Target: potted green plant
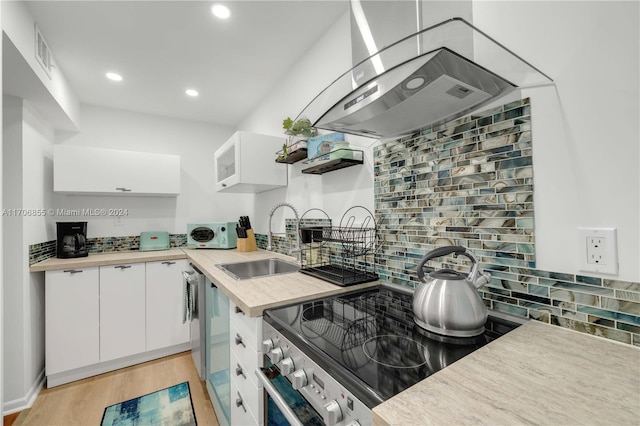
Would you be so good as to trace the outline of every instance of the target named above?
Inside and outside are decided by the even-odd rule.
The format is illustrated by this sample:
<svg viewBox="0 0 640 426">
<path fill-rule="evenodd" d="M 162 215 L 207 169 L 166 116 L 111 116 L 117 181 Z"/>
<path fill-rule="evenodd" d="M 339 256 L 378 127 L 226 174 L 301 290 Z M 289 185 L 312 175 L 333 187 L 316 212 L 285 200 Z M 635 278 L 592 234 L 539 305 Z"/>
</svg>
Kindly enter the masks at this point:
<svg viewBox="0 0 640 426">
<path fill-rule="evenodd" d="M 293 120 L 289 117 L 283 120 L 283 129 L 285 130 L 285 134 L 292 136 L 312 137 L 318 135 L 317 129 L 313 127 L 311 121 L 306 118 L 301 118 L 297 120 Z"/>
<path fill-rule="evenodd" d="M 310 137 L 317 136 L 318 132 L 316 128 L 313 127 L 311 121 L 306 118 L 300 118 L 295 121 L 289 117 L 288 117 L 283 120 L 282 127 L 289 138 L 288 143 L 284 144 L 281 152 L 279 152 L 276 161 L 281 162 L 287 162 L 288 156 L 302 148 L 306 148 L 306 140 Z M 300 157 L 301 159 L 305 157 Z"/>
</svg>

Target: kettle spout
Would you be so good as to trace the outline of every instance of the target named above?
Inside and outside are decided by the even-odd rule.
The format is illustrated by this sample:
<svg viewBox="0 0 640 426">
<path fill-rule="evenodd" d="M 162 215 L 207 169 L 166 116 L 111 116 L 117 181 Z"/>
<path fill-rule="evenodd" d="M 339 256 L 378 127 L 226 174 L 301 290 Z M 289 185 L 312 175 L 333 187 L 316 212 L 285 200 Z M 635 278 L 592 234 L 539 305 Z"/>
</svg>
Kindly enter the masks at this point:
<svg viewBox="0 0 640 426">
<path fill-rule="evenodd" d="M 473 283 L 476 288 L 480 288 L 481 287 L 489 282 L 491 278 L 491 274 L 487 272 L 481 272 L 474 282 L 475 283 Z"/>
</svg>

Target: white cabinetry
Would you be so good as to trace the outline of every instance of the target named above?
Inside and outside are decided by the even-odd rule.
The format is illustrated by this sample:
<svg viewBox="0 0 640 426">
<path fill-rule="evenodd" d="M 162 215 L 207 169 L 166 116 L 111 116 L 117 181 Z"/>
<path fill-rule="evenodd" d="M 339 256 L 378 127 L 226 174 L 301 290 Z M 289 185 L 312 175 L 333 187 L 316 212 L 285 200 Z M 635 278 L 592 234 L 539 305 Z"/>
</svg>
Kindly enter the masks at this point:
<svg viewBox="0 0 640 426">
<path fill-rule="evenodd" d="M 146 351 L 190 342 L 190 322 L 182 323 L 183 311 L 183 296 L 184 288 L 182 278 L 182 271 L 187 270 L 188 262 L 184 259 L 150 262 L 146 263 Z"/>
<path fill-rule="evenodd" d="M 180 157 L 176 155 L 136 152 L 66 145 L 54 145 L 54 192 L 77 194 L 146 195 L 171 196 L 180 194 Z"/>
<path fill-rule="evenodd" d="M 97 267 L 89 268 L 50 271 L 46 271 L 45 311 L 46 374 L 50 375 L 65 371 L 90 365 L 99 362 L 99 273 Z"/>
<path fill-rule="evenodd" d="M 232 135 L 230 139 L 215 152 L 216 174 L 216 191 L 247 193 L 258 193 L 287 185 L 287 167 L 275 162 L 276 153 L 286 141 L 285 138 L 256 134 L 242 131 L 238 131 Z"/>
<path fill-rule="evenodd" d="M 45 330 L 47 387 L 51 387 L 191 349 L 190 323 L 182 324 L 182 312 L 183 300 L 181 271 L 186 268 L 187 263 L 185 259 L 176 260 L 101 266 L 97 267 L 47 271 L 45 277 Z"/>
<path fill-rule="evenodd" d="M 100 361 L 103 362 L 143 352 L 145 351 L 145 263 L 131 264 L 100 267 Z"/>
<path fill-rule="evenodd" d="M 254 373 L 257 367 L 262 367 L 263 359 L 261 350 L 262 332 L 262 317 L 248 317 L 231 301 L 229 310 L 230 320 L 230 356 L 231 398 L 233 402 L 231 406 L 231 424 L 254 425 L 259 425 L 263 424 L 264 403 L 263 390 Z"/>
</svg>

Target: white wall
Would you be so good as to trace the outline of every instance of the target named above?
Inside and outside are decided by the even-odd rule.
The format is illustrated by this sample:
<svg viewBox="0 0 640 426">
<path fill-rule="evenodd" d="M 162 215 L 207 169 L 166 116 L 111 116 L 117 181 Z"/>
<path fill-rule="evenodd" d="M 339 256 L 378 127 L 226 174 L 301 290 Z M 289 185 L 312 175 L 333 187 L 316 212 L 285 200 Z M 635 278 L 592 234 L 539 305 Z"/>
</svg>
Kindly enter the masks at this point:
<svg viewBox="0 0 640 426">
<path fill-rule="evenodd" d="M 23 366 L 23 322 L 19 320 L 14 322 L 14 318 L 22 319 L 22 279 L 19 268 L 10 269 L 8 265 L 16 265 L 22 260 L 22 223 L 18 218 L 7 216 L 3 218 L 3 307 L 3 319 L 11 319 L 11 321 L 3 321 L 3 337 L 12 343 L 8 345 L 3 345 L 3 354 L 4 364 L 3 373 L 4 395 L 9 401 L 18 398 L 23 390 L 21 381 Z M 12 208 L 21 205 L 22 197 L 22 186 L 20 176 L 21 172 L 20 167 L 21 162 L 20 148 L 22 133 L 22 101 L 15 98 L 4 98 L 3 106 L 3 208 Z M 19 241 L 12 251 L 6 246 L 8 241 Z M 7 185 L 8 179 L 16 180 L 13 185 Z M 11 286 L 5 284 L 12 282 L 19 284 Z"/>
<path fill-rule="evenodd" d="M 44 379 L 44 273 L 34 274 L 29 273 L 28 248 L 30 244 L 49 240 L 56 237 L 51 231 L 52 218 L 44 216 L 30 217 L 9 215 L 2 218 L 6 236 L 3 240 L 4 267 L 3 272 L 4 294 L 3 301 L 5 317 L 4 326 L 4 336 L 11 345 L 4 345 L 4 411 L 9 412 L 24 408 L 34 398 Z M 6 209 L 43 209 L 52 204 L 53 194 L 51 189 L 43 183 L 52 172 L 52 149 L 55 131 L 26 101 L 13 97 L 4 97 L 4 119 L 3 170 L 4 174 L 3 203 Z"/>
<path fill-rule="evenodd" d="M 4 365 L 4 335 L 3 326 L 4 311 L 3 306 L 4 294 L 3 267 L 3 251 L 2 244 L 0 244 L 0 401 L 4 401 L 4 381 L 3 377 Z M 3 142 L 3 136 L 1 131 L 0 133 L 0 188 L 2 188 L 3 182 L 2 150 Z M 2 68 L 3 62 L 2 57 L 3 51 L 1 42 L 0 44 L 0 92 L 2 92 Z M 3 10 L 2 2 L 0 2 L 0 33 L 1 35 L 3 30 L 2 21 L 2 8 Z M 0 224 L 0 241 L 4 241 L 4 232 L 2 224 Z M 4 107 L 2 98 L 0 96 L 0 110 L 3 110 Z M 3 128 L 3 121 L 2 114 L 0 114 L 0 128 Z M 1 195 L 0 198 L 0 208 L 3 208 L 3 203 Z"/>
<path fill-rule="evenodd" d="M 350 68 L 351 61 L 349 17 L 348 12 L 338 20 L 315 45 L 311 46 L 305 56 L 287 73 L 264 101 L 238 127 L 239 129 L 280 136 L 283 134 L 282 121 L 288 116 L 294 118 L 303 110 L 307 103 L 335 79 Z M 257 194 L 255 198 L 255 210 L 253 224 L 256 232 L 266 234 L 268 230 L 268 214 L 272 207 L 278 203 L 284 201 L 291 203 L 301 215 L 310 208 L 319 208 L 325 210 L 332 219 L 339 221 L 343 213 L 352 205 L 362 205 L 373 211 L 373 174 L 372 147 L 376 140 L 347 135 L 346 139 L 355 148 L 365 150 L 365 164 L 320 175 L 312 175 L 302 174 L 301 170 L 307 166 L 300 162 L 288 166 L 288 184 L 286 188 L 277 189 Z M 273 217 L 273 232 L 284 232 L 284 218 L 293 218 L 292 212 L 287 209 L 279 209 Z"/>
<path fill-rule="evenodd" d="M 186 233 L 186 223 L 194 221 L 218 221 L 237 220 L 237 216 L 249 214 L 253 207 L 252 195 L 215 193 L 214 152 L 234 133 L 233 129 L 202 123 L 87 105 L 82 104 L 80 117 L 82 125 L 78 134 L 58 134 L 56 143 L 143 152 L 150 152 L 181 155 L 181 194 L 177 197 L 97 196 L 80 196 L 56 194 L 54 208 L 67 209 L 121 208 L 128 209 L 128 216 L 124 217 L 123 226 L 116 226 L 113 217 L 83 218 L 88 221 L 88 237 L 97 237 L 137 235 L 143 231 L 167 231 L 171 233 Z M 81 217 L 55 217 L 57 221 L 81 220 Z M 53 185 L 50 176 L 47 183 Z"/>
<path fill-rule="evenodd" d="M 640 196 L 638 189 L 640 185 L 639 160 L 640 156 L 639 105 L 639 61 L 640 43 L 638 2 L 583 1 L 528 1 L 506 2 L 474 1 L 474 24 L 554 79 L 556 87 L 522 89 L 522 97 L 531 96 L 534 175 L 535 236 L 537 268 L 554 272 L 579 273 L 577 227 L 614 227 L 618 229 L 619 280 L 640 281 Z"/>
</svg>

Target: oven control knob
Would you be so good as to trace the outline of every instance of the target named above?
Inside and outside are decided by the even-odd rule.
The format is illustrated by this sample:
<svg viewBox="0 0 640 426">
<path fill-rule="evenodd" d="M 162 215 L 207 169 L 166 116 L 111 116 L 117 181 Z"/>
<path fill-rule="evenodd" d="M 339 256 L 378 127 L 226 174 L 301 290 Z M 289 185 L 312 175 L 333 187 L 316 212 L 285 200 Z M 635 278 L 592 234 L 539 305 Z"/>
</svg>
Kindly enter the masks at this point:
<svg viewBox="0 0 640 426">
<path fill-rule="evenodd" d="M 272 363 L 275 364 L 279 363 L 284 357 L 284 353 L 282 348 L 278 347 L 273 349 L 269 352 L 269 357 Z"/>
<path fill-rule="evenodd" d="M 298 390 L 302 388 L 307 385 L 307 378 L 306 374 L 304 370 L 300 369 L 292 373 L 290 377 L 292 385 L 292 387 L 296 390 Z"/>
<path fill-rule="evenodd" d="M 274 345 L 274 341 L 271 339 L 267 339 L 262 342 L 262 352 L 264 353 L 268 353 L 273 349 Z"/>
<path fill-rule="evenodd" d="M 293 360 L 289 357 L 287 357 L 282 360 L 279 365 L 280 370 L 281 374 L 282 374 L 286 376 L 293 372 L 295 367 L 294 364 Z"/>
<path fill-rule="evenodd" d="M 326 412 L 324 420 L 327 425 L 332 426 L 342 421 L 343 418 L 341 408 L 336 400 L 333 400 L 324 405 Z"/>
</svg>

